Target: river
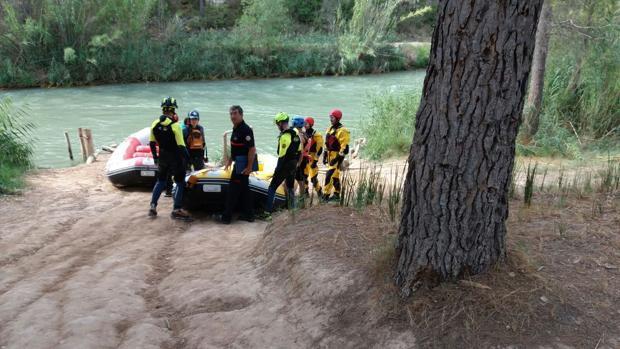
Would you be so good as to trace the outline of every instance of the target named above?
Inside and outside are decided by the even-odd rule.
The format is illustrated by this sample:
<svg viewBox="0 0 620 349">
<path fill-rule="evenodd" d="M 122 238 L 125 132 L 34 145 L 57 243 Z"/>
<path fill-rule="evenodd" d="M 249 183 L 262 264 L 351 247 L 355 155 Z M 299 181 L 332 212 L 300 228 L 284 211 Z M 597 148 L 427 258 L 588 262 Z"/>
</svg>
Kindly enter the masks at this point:
<svg viewBox="0 0 620 349">
<path fill-rule="evenodd" d="M 79 143 L 77 139 L 77 127 L 92 128 L 96 147 L 121 142 L 126 136 L 150 124 L 160 113 L 160 100 L 169 95 L 175 97 L 179 104 L 178 113 L 182 119 L 193 108 L 200 111 L 201 123 L 205 128 L 210 157 L 215 158 L 221 156 L 222 133 L 231 128 L 228 112 L 229 105 L 238 104 L 244 108 L 246 121 L 253 127 L 259 152 L 274 152 L 278 132 L 272 122 L 272 116 L 281 111 L 315 118 L 316 128 L 323 132 L 329 124 L 328 112 L 335 107 L 343 110 L 343 122 L 352 132 L 352 137 L 359 137 L 362 120 L 367 116 L 367 102 L 370 96 L 378 93 L 403 91 L 422 88 L 425 71 L 414 71 L 375 75 L 336 77 L 318 77 L 286 79 L 242 80 L 161 83 L 149 83 L 70 88 L 9 90 L 0 92 L 0 98 L 9 95 L 17 106 L 24 108 L 35 125 L 35 162 L 38 167 L 66 167 L 80 163 L 69 159 L 63 132 L 68 130 L 72 140 L 74 155 L 79 158 Z"/>
</svg>

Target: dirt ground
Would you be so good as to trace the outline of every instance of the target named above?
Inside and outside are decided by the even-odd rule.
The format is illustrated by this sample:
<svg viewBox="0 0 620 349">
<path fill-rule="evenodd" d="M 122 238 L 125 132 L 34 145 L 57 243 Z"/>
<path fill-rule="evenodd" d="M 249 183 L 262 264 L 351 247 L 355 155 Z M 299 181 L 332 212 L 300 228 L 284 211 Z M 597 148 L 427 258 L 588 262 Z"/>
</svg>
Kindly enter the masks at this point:
<svg viewBox="0 0 620 349">
<path fill-rule="evenodd" d="M 88 166 L 44 171 L 31 175 L 29 188 L 21 195 L 0 199 L 0 348 L 424 348 L 428 347 L 595 348 L 620 348 L 620 224 L 620 197 L 609 196 L 558 203 L 555 197 L 542 198 L 531 208 L 523 209 L 514 201 L 509 222 L 509 242 L 514 260 L 484 277 L 471 278 L 467 284 L 450 283 L 407 300 L 400 299 L 391 287 L 389 271 L 392 264 L 395 227 L 379 210 L 358 211 L 326 205 L 275 217 L 273 224 L 236 222 L 229 226 L 219 225 L 206 215 L 199 215 L 194 223 L 173 222 L 168 215 L 172 200 L 161 197 L 159 218 L 150 220 L 146 215 L 150 193 L 146 191 L 126 191 L 113 188 L 103 176 L 103 161 Z M 473 305 L 482 301 L 491 305 L 474 310 Z M 316 224 L 315 217 L 321 216 L 325 223 Z"/>
<path fill-rule="evenodd" d="M 46 170 L 33 174 L 29 180 L 31 186 L 22 195 L 0 198 L 0 348 L 251 348 L 352 347 L 349 343 L 358 343 L 357 334 L 344 335 L 331 330 L 329 321 L 337 310 L 330 308 L 318 298 L 312 302 L 289 297 L 287 289 L 264 273 L 261 263 L 264 253 L 256 252 L 267 223 L 234 223 L 229 226 L 219 225 L 208 216 L 200 217 L 193 223 L 174 222 L 167 216 L 172 200 L 161 197 L 159 217 L 153 220 L 146 216 L 150 193 L 145 191 L 122 191 L 111 186 L 103 175 L 104 161 L 90 165 L 66 169 Z M 373 328 L 368 335 L 376 336 L 377 347 L 410 347 L 414 340 L 409 334 L 395 336 L 386 328 Z M 335 294 L 349 282 L 346 276 L 329 279 L 335 275 L 330 266 L 324 277 Z"/>
</svg>

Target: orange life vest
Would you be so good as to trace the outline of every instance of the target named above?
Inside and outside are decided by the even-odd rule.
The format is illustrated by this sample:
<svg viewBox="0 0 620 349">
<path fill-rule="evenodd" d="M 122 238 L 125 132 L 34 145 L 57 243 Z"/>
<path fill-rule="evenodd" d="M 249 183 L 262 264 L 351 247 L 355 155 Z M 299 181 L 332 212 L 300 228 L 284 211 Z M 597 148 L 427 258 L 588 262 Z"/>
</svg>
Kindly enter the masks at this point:
<svg viewBox="0 0 620 349">
<path fill-rule="evenodd" d="M 204 139 L 202 132 L 197 128 L 192 128 L 194 129 L 191 129 L 187 140 L 187 144 L 189 149 L 196 150 L 203 149 Z"/>
</svg>

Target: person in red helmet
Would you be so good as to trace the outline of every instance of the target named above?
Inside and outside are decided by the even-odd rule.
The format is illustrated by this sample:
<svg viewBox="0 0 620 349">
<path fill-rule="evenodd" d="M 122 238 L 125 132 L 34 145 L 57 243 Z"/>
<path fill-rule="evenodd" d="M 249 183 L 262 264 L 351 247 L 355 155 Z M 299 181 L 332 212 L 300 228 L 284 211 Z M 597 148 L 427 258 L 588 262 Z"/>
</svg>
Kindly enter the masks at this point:
<svg viewBox="0 0 620 349">
<path fill-rule="evenodd" d="M 308 194 L 308 177 L 314 188 L 320 199 L 322 196 L 322 189 L 318 179 L 318 162 L 323 151 L 323 147 L 324 143 L 322 135 L 314 129 L 314 119 L 308 116 L 305 120 L 305 131 L 307 139 L 307 142 L 303 153 L 307 160 L 307 163 L 304 170 L 305 180 L 304 186 L 305 194 Z"/>
<path fill-rule="evenodd" d="M 335 109 L 330 112 L 330 117 L 331 127 L 326 131 L 325 144 L 326 150 L 323 157 L 323 163 L 328 166 L 323 191 L 323 200 L 339 202 L 341 186 L 340 181 L 340 168 L 345 157 L 349 153 L 350 132 L 341 124 L 342 114 L 342 110 Z"/>
</svg>

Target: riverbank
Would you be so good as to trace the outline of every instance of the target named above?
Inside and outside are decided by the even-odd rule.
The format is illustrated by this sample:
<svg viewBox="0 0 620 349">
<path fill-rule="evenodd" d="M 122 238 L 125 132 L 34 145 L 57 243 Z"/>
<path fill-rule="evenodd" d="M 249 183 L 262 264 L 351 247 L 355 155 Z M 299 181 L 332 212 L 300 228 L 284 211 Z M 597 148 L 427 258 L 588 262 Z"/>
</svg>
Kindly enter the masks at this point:
<svg viewBox="0 0 620 349">
<path fill-rule="evenodd" d="M 324 35 L 285 36 L 257 41 L 238 36 L 230 32 L 206 31 L 195 34 L 182 36 L 178 39 L 165 42 L 154 40 L 143 40 L 134 42 L 120 41 L 108 37 L 98 46 L 85 48 L 81 52 L 68 47 L 62 55 L 50 51 L 49 56 L 40 56 L 33 62 L 14 63 L 9 60 L 0 61 L 0 88 L 52 87 L 85 86 L 126 83 L 239 79 L 373 74 L 425 68 L 428 62 L 430 43 L 393 44 L 380 43 L 366 49 L 365 53 L 352 54 L 342 47 L 337 37 Z"/>
<path fill-rule="evenodd" d="M 272 224 L 237 222 L 230 226 L 221 226 L 208 215 L 196 213 L 196 222 L 189 224 L 170 220 L 164 213 L 171 209 L 171 200 L 162 197 L 160 218 L 152 220 L 145 216 L 150 193 L 146 190 L 120 190 L 111 186 L 103 175 L 104 157 L 92 165 L 39 171 L 28 176 L 29 188 L 20 196 L 0 198 L 0 257 L 0 348 L 91 348 L 302 347 L 351 348 L 359 346 L 381 348 L 487 347 L 508 346 L 579 348 L 585 347 L 614 348 L 620 344 L 620 325 L 614 304 L 620 304 L 618 265 L 620 196 L 611 193 L 603 199 L 568 197 L 562 200 L 548 193 L 537 198 L 529 209 L 513 199 L 508 227 L 511 264 L 460 284 L 447 284 L 404 301 L 399 299 L 390 278 L 395 227 L 382 211 L 374 207 L 364 210 L 321 205 L 300 212 L 293 218 L 286 214 L 276 215 Z"/>
</svg>

